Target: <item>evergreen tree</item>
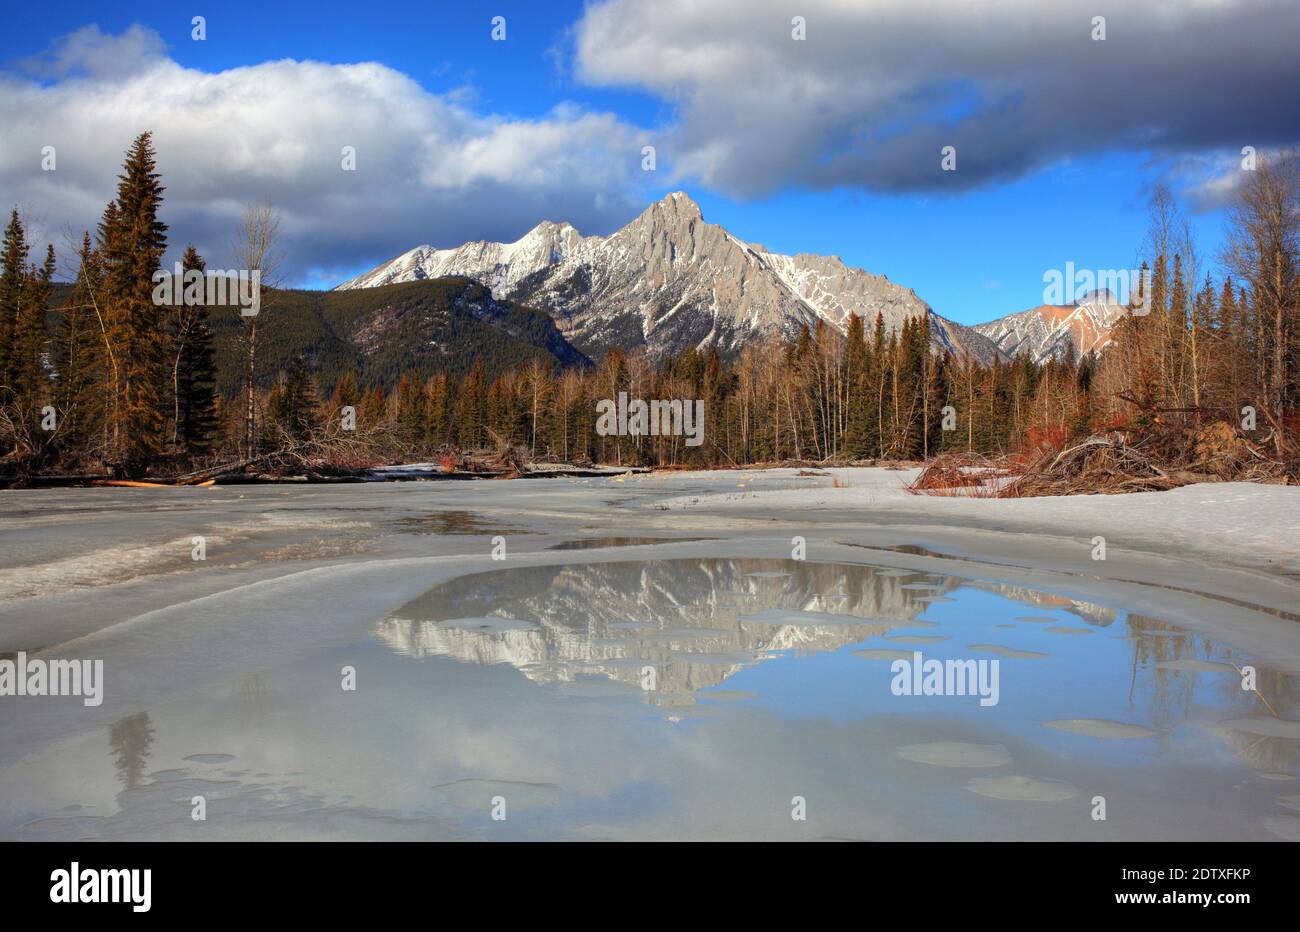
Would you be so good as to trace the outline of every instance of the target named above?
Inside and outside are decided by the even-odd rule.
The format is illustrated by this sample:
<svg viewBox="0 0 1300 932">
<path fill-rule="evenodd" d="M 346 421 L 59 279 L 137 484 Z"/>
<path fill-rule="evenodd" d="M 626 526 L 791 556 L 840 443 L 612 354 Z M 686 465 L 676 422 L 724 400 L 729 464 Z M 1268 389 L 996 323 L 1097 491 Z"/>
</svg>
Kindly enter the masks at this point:
<svg viewBox="0 0 1300 932">
<path fill-rule="evenodd" d="M 1185 277 L 1181 254 L 1174 257 L 1169 307 L 1165 319 L 1165 329 L 1161 340 L 1165 362 L 1165 379 L 1161 387 L 1161 400 L 1176 405 L 1182 404 L 1181 394 L 1185 381 L 1185 370 L 1184 337 L 1189 316 L 1189 290 Z"/>
<path fill-rule="evenodd" d="M 486 422 L 486 389 L 484 368 L 481 359 L 476 361 L 461 383 L 456 430 L 456 443 L 467 449 L 476 449 L 482 447 L 486 438 L 484 427 Z"/>
<path fill-rule="evenodd" d="M 498 377 L 492 381 L 487 390 L 485 406 L 486 415 L 485 426 L 498 436 L 510 442 L 514 440 L 509 407 L 509 393 L 502 378 Z"/>
<path fill-rule="evenodd" d="M 4 232 L 3 246 L 0 252 L 0 378 L 6 387 L 10 387 L 10 361 L 16 323 L 22 306 L 22 293 L 27 274 L 28 246 L 25 239 L 25 233 L 16 207 Z"/>
<path fill-rule="evenodd" d="M 55 337 L 54 368 L 56 372 L 55 403 L 60 419 L 60 445 L 73 458 L 85 458 L 98 446 L 99 434 L 97 429 L 103 422 L 105 365 L 103 340 L 93 300 L 99 278 L 98 257 L 92 248 L 89 232 L 85 232 L 78 255 L 79 269 L 67 302 L 62 309 Z"/>
<path fill-rule="evenodd" d="M 421 384 L 414 373 L 405 373 L 400 378 L 393 398 L 393 422 L 397 440 L 409 453 L 421 444 L 424 438 L 426 426 L 426 404 Z"/>
<path fill-rule="evenodd" d="M 845 381 L 848 392 L 844 447 L 846 453 L 854 459 L 866 456 L 869 450 L 867 434 L 871 408 L 868 381 L 868 348 L 866 343 L 865 326 L 861 317 L 855 314 L 851 316 L 846 338 Z"/>
<path fill-rule="evenodd" d="M 319 427 L 319 412 L 320 400 L 314 378 L 304 358 L 296 356 L 268 399 L 268 416 L 274 428 L 287 440 L 297 443 L 310 438 Z"/>
<path fill-rule="evenodd" d="M 342 408 L 350 406 L 355 409 L 361 398 L 355 371 L 347 370 L 336 381 L 330 402 L 330 417 L 342 417 Z"/>
<path fill-rule="evenodd" d="M 45 366 L 46 340 L 45 311 L 49 301 L 54 265 L 54 249 L 49 247 L 43 267 L 25 264 L 29 249 L 22 224 L 15 209 L 5 233 L 3 247 L 0 251 L 0 315 L 3 319 L 3 367 L 0 371 L 0 404 L 4 412 L 5 442 L 27 458 L 48 448 L 53 436 L 44 423 L 42 409 L 49 399 L 49 384 Z"/>
<path fill-rule="evenodd" d="M 386 421 L 386 403 L 382 389 L 377 385 L 373 385 L 362 395 L 357 412 L 357 429 L 358 433 L 373 435 L 383 427 Z"/>
<path fill-rule="evenodd" d="M 138 136 L 127 153 L 115 203 L 101 224 L 101 248 L 104 264 L 103 301 L 113 353 L 113 399 L 108 413 L 109 425 L 110 460 L 126 472 L 140 471 L 161 452 L 166 418 L 167 346 L 162 325 L 163 308 L 153 300 L 154 272 L 159 269 L 166 246 L 166 225 L 157 218 L 164 189 L 160 182 L 150 133 Z"/>
<path fill-rule="evenodd" d="M 174 309 L 171 338 L 172 347 L 173 444 L 178 451 L 190 455 L 206 453 L 210 449 L 212 436 L 216 427 L 215 402 L 215 374 L 213 337 L 208 321 L 208 312 L 201 293 L 197 303 L 178 302 Z M 183 271 L 206 272 L 206 263 L 191 244 L 187 248 L 182 261 Z"/>
<path fill-rule="evenodd" d="M 16 396 L 21 418 L 26 426 L 29 444 L 37 442 L 34 433 L 40 420 L 40 409 L 49 399 L 49 381 L 46 373 L 45 362 L 47 337 L 45 319 L 50 297 L 55 266 L 54 247 L 49 245 L 43 267 L 30 266 L 20 289 L 20 308 L 16 318 L 10 353 L 9 382 Z"/>
<path fill-rule="evenodd" d="M 446 372 L 441 372 L 429 378 L 424 387 L 426 419 L 425 432 L 425 442 L 431 446 L 436 447 L 449 442 L 450 419 L 449 382 Z"/>
</svg>

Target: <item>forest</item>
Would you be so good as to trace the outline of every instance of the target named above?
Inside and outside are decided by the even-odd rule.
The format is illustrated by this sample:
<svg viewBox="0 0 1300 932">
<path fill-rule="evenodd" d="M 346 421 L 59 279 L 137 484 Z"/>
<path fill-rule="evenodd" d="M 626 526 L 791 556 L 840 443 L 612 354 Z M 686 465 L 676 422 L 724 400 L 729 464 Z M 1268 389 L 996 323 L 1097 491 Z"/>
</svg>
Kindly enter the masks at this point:
<svg viewBox="0 0 1300 932">
<path fill-rule="evenodd" d="M 249 206 L 238 231 L 239 249 L 224 264 L 259 273 L 265 288 L 259 315 L 154 298 L 154 277 L 168 248 L 163 185 L 149 133 L 128 149 L 115 195 L 94 227 L 69 249 L 70 282 L 58 282 L 56 249 L 32 257 L 23 218 L 15 207 L 5 228 L 0 267 L 0 479 L 17 484 L 41 476 L 181 477 L 228 466 L 330 471 L 394 462 L 454 461 L 458 451 L 492 450 L 535 461 L 675 467 L 807 462 L 922 461 L 941 455 L 1036 458 L 1097 436 L 1121 432 L 1130 448 L 1152 440 L 1204 472 L 1232 479 L 1266 462 L 1268 478 L 1295 481 L 1300 393 L 1300 161 L 1293 151 L 1262 160 L 1235 192 L 1222 248 L 1213 258 L 1201 255 L 1182 207 L 1167 189 L 1155 190 L 1142 260 L 1151 291 L 1132 300 L 1148 312 L 1123 317 L 1102 353 L 1038 364 L 1025 356 L 988 365 L 932 350 L 928 321 L 918 316 L 893 333 L 881 321 L 852 317 L 846 334 L 826 325 L 748 344 L 734 359 L 695 349 L 654 361 L 639 351 L 609 350 L 594 362 L 569 349 L 542 311 L 493 302 L 486 289 L 461 279 L 398 286 L 400 297 L 277 289 L 279 216 L 269 205 Z M 706 416 L 702 445 L 688 447 L 681 436 L 599 436 L 596 404 L 622 392 L 635 399 L 702 399 Z M 411 306 L 442 321 L 442 355 L 416 352 L 378 309 Z M 457 318 L 450 309 L 470 287 L 481 313 Z M 208 262 L 190 245 L 182 268 L 204 272 Z"/>
</svg>

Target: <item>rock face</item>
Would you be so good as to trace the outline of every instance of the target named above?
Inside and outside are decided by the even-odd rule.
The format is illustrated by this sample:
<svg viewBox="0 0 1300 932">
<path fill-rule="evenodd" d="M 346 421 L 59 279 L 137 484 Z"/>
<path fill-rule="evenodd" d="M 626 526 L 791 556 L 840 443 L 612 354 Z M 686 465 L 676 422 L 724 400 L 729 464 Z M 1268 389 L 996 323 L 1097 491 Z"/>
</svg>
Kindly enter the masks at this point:
<svg viewBox="0 0 1300 932">
<path fill-rule="evenodd" d="M 476 242 L 442 250 L 423 245 L 337 287 L 343 290 L 452 275 L 467 276 L 488 285 L 496 297 L 527 303 L 549 312 L 570 344 L 592 357 L 609 347 L 645 347 L 652 357 L 710 345 L 731 356 L 749 340 L 775 333 L 794 336 L 802 326 L 825 320 L 843 332 L 852 313 L 863 317 L 869 332 L 879 311 L 890 330 L 897 330 L 908 317 L 926 316 L 935 347 L 989 362 L 1001 354 L 986 336 L 940 317 L 911 290 L 827 256 L 775 254 L 736 238 L 720 226 L 704 221 L 698 203 L 677 191 L 650 205 L 640 216 L 608 237 L 583 236 L 569 224 L 541 223 L 514 244 Z"/>
<path fill-rule="evenodd" d="M 1063 360 L 1072 352 L 1078 358 L 1094 351 L 1101 353 L 1112 341 L 1112 329 L 1128 311 L 1107 293 L 1098 293 L 1075 305 L 1042 305 L 971 328 L 992 340 L 1003 353 L 1012 357 L 1026 352 L 1037 363 L 1052 359 Z"/>
</svg>

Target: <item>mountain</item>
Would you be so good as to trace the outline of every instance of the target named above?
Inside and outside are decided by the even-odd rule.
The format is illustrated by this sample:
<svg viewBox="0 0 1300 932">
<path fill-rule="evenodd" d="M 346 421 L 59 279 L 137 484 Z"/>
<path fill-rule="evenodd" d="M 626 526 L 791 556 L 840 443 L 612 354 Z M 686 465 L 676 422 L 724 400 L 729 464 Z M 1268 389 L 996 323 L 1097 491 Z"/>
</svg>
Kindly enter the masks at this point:
<svg viewBox="0 0 1300 932">
<path fill-rule="evenodd" d="M 821 319 L 843 331 L 851 313 L 864 317 L 869 332 L 879 311 L 890 329 L 897 330 L 905 319 L 924 315 L 928 320 L 934 346 L 989 362 L 1000 354 L 987 337 L 939 316 L 910 289 L 860 269 L 849 267 L 835 256 L 777 254 L 733 236 L 722 227 L 705 221 L 698 205 L 684 193 L 675 192 L 654 203 L 629 224 L 607 237 L 584 236 L 568 223 L 543 222 L 513 243 L 471 242 L 449 250 L 423 245 L 337 287 L 340 292 L 451 275 L 466 276 L 487 285 L 496 298 L 522 302 L 547 311 L 572 346 L 593 357 L 610 347 L 644 347 L 655 358 L 691 347 L 715 346 L 732 356 L 749 340 L 776 332 L 792 338 L 802 325 L 814 326 Z"/>
<path fill-rule="evenodd" d="M 700 690 L 721 685 L 730 678 L 785 651 L 834 651 L 911 623 L 928 608 L 925 599 L 942 591 L 906 590 L 904 580 L 864 566 L 850 568 L 772 560 L 740 560 L 719 558 L 536 566 L 471 574 L 441 585 L 398 608 L 377 626 L 379 639 L 406 656 L 445 656 L 474 664 L 511 664 L 533 682 L 589 689 L 598 675 L 657 705 L 690 706 Z M 657 672 L 653 693 L 640 692 L 647 665 Z M 944 590 L 958 586 L 957 579 L 943 579 Z"/>
<path fill-rule="evenodd" d="M 1027 352 L 1035 362 L 1064 359 L 1072 351 L 1077 358 L 1093 351 L 1100 352 L 1112 342 L 1112 328 L 1128 312 L 1109 292 L 1099 291 L 1088 295 L 1076 305 L 1043 305 L 1009 315 L 971 328 L 995 343 L 1004 354 L 1011 357 Z"/>
<path fill-rule="evenodd" d="M 489 379 L 536 357 L 565 366 L 591 363 L 565 340 L 546 313 L 513 302 L 496 300 L 484 285 L 464 278 L 445 278 L 434 281 L 419 281 L 348 292 L 276 291 L 264 298 L 264 308 L 258 319 L 257 353 L 259 381 L 267 385 L 298 354 L 308 359 L 326 391 L 343 371 L 353 370 L 362 384 L 392 385 L 403 372 L 414 370 L 425 376 L 440 370 L 462 376 L 475 361 L 482 361 Z M 240 337 L 243 324 L 236 309 L 225 307 L 211 310 L 220 391 L 233 392 L 242 380 Z"/>
</svg>

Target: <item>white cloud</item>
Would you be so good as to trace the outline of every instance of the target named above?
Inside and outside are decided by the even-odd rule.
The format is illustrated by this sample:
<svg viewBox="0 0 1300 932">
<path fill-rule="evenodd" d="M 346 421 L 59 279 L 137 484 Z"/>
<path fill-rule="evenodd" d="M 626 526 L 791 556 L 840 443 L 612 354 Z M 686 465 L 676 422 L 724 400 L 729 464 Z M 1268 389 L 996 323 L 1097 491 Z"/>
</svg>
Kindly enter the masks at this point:
<svg viewBox="0 0 1300 932">
<path fill-rule="evenodd" d="M 678 113 L 659 154 L 682 175 L 740 196 L 763 194 L 790 183 L 814 187 L 854 186 L 890 192 L 954 189 L 1014 178 L 1066 157 L 1117 148 L 1172 153 L 1300 141 L 1300 110 L 1292 102 L 1300 74 L 1294 43 L 1300 31 L 1300 5 L 1291 0 L 1164 0 L 1121 4 L 1084 0 L 1010 0 L 974 4 L 966 0 L 798 0 L 657 0 L 604 0 L 589 7 L 575 31 L 577 77 L 591 84 L 640 88 L 674 104 Z M 957 172 L 940 172 L 940 148 L 957 147 Z M 798 14 L 806 20 L 806 41 L 792 40 L 791 17 Z M 1093 41 L 1093 17 L 1106 16 L 1106 39 Z"/>
<path fill-rule="evenodd" d="M 1164 172 L 1162 180 L 1170 187 L 1180 191 L 1191 209 L 1197 212 L 1211 211 L 1228 207 L 1235 200 L 1238 193 L 1256 167 L 1280 157 L 1283 153 L 1279 148 L 1254 150 L 1253 156 L 1248 154 L 1248 150 L 1236 151 L 1213 151 L 1187 155 L 1171 161 Z"/>
<path fill-rule="evenodd" d="M 116 36 L 103 33 L 96 24 L 90 24 L 56 40 L 45 53 L 19 62 L 22 69 L 37 76 L 60 78 L 74 73 L 99 77 L 120 76 L 145 67 L 166 57 L 164 45 L 158 33 L 135 24 Z"/>
<path fill-rule="evenodd" d="M 177 251 L 190 239 L 215 263 L 226 262 L 235 221 L 246 202 L 266 199 L 282 211 L 287 267 L 293 277 L 345 277 L 361 258 L 385 259 L 424 241 L 448 246 L 478 236 L 515 237 L 542 219 L 567 220 L 597 233 L 627 220 L 643 200 L 637 190 L 642 131 L 615 116 L 563 104 L 538 119 L 511 119 L 475 113 L 460 94 L 434 95 L 400 72 L 374 62 L 342 65 L 284 59 L 212 74 L 183 67 L 165 55 L 157 35 L 139 27 L 111 37 L 90 26 L 57 43 L 47 55 L 24 64 L 42 78 L 0 75 L 0 123 L 6 127 L 0 147 L 0 203 L 30 205 L 56 243 L 61 228 L 93 228 L 114 190 L 124 151 L 139 132 L 153 131 L 165 191 L 164 219 L 171 227 L 170 240 Z M 42 146 L 56 147 L 57 171 L 41 171 Z M 343 146 L 356 147 L 356 172 L 341 170 Z"/>
</svg>

